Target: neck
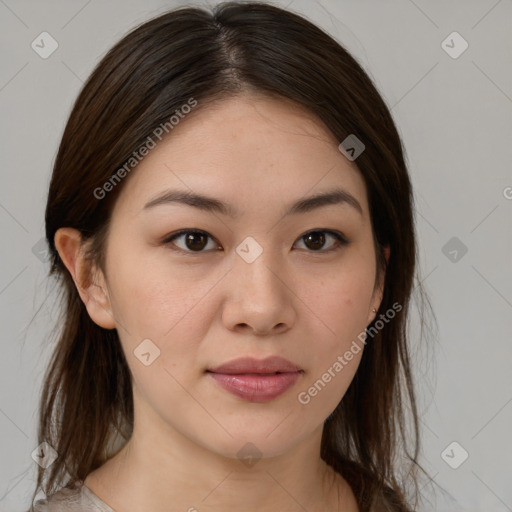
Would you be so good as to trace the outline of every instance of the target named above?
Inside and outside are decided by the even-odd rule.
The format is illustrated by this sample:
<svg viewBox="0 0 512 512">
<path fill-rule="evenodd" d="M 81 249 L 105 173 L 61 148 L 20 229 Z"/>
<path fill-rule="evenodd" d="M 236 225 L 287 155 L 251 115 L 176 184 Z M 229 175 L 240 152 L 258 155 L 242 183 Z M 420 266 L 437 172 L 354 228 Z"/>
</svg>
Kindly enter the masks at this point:
<svg viewBox="0 0 512 512">
<path fill-rule="evenodd" d="M 144 415 L 135 414 L 133 434 L 124 447 L 113 457 L 86 478 L 85 484 L 106 503 L 118 512 L 134 512 L 151 510 L 155 512 L 184 511 L 194 512 L 221 511 L 273 512 L 277 510 L 289 512 L 354 511 L 358 510 L 353 494 L 345 480 L 320 458 L 321 425 L 314 433 L 291 450 L 278 456 L 267 458 L 240 459 L 224 457 L 193 442 L 185 435 L 173 429 L 167 424 Z"/>
</svg>

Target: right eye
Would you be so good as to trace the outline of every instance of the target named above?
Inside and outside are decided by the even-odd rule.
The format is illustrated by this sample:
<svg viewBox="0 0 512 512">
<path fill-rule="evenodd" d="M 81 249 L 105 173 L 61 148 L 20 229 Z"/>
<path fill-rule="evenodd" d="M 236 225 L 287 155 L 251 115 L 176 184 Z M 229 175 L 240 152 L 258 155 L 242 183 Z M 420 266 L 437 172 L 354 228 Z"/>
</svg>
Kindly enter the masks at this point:
<svg viewBox="0 0 512 512">
<path fill-rule="evenodd" d="M 208 238 L 213 241 L 213 237 L 206 232 L 201 230 L 189 229 L 184 229 L 167 236 L 163 242 L 163 243 L 170 246 L 171 249 L 179 252 L 194 253 L 205 252 L 204 249 L 207 245 Z M 183 246 L 178 245 L 173 241 L 182 239 Z M 218 248 L 218 246 L 214 244 L 213 249 Z M 171 246 L 173 245 L 177 247 L 177 249 Z"/>
</svg>

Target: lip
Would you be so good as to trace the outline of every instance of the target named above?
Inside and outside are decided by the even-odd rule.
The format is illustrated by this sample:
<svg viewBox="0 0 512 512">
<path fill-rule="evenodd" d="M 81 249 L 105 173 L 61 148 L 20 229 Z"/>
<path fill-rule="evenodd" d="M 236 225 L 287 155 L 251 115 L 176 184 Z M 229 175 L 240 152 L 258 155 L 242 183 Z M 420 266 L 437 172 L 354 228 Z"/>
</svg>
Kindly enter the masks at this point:
<svg viewBox="0 0 512 512">
<path fill-rule="evenodd" d="M 241 358 L 233 360 L 206 371 L 221 387 L 238 397 L 251 402 L 266 402 L 276 398 L 291 388 L 304 372 L 297 365 L 281 357 L 274 356 L 261 360 L 250 358 Z"/>
<path fill-rule="evenodd" d="M 301 368 L 288 360 L 278 356 L 271 356 L 261 360 L 249 357 L 238 358 L 208 370 L 215 373 L 230 374 L 245 374 L 249 373 L 260 374 L 270 374 L 278 372 L 282 373 L 289 372 L 296 372 L 301 371 Z"/>
</svg>

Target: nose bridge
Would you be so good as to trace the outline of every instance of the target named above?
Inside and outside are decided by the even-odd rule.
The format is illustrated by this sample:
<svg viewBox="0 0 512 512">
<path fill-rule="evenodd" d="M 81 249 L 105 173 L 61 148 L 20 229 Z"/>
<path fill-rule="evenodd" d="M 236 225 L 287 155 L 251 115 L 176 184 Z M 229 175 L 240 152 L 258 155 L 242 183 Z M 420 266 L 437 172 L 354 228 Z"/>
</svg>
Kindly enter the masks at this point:
<svg viewBox="0 0 512 512">
<path fill-rule="evenodd" d="M 264 293 L 264 295 L 273 294 L 278 294 L 282 284 L 278 276 L 280 265 L 278 258 L 271 249 L 265 248 L 253 237 L 249 236 L 241 242 L 236 249 L 235 262 L 235 269 L 241 277 L 241 282 L 250 287 L 254 294 Z"/>
<path fill-rule="evenodd" d="M 231 329 L 236 329 L 242 326 L 250 328 L 257 334 L 266 334 L 278 328 L 280 332 L 289 329 L 294 322 L 295 314 L 288 285 L 283 277 L 282 264 L 279 260 L 278 251 L 267 250 L 252 237 L 247 237 L 236 249 L 233 259 L 232 273 L 227 293 L 228 299 L 222 314 L 225 325 Z"/>
</svg>

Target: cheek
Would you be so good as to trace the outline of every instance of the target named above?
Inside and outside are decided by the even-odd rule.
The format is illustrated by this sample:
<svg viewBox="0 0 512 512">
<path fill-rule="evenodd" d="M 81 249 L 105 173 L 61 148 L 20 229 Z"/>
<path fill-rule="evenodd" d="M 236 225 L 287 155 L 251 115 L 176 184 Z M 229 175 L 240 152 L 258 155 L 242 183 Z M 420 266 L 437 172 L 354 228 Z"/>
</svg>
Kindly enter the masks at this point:
<svg viewBox="0 0 512 512">
<path fill-rule="evenodd" d="M 310 343 L 308 360 L 310 364 L 308 375 L 299 391 L 298 399 L 313 416 L 325 418 L 334 410 L 345 394 L 357 371 L 363 353 L 368 311 L 374 283 L 368 278 L 361 279 L 354 274 L 341 272 L 337 278 L 331 280 L 322 287 L 321 292 L 310 295 L 307 304 L 310 310 L 316 315 L 314 319 L 318 324 L 318 328 L 312 328 L 314 343 Z"/>
<path fill-rule="evenodd" d="M 112 306 L 116 317 L 125 329 L 119 329 L 125 354 L 130 365 L 135 373 L 140 373 L 140 362 L 136 360 L 133 353 L 143 340 L 150 339 L 161 352 L 153 365 L 161 371 L 167 370 L 181 382 L 192 382 L 202 371 L 197 362 L 197 357 L 202 341 L 208 336 L 208 330 L 218 311 L 212 303 L 213 292 L 215 285 L 225 273 L 225 269 L 214 271 L 207 275 L 194 265 L 178 265 L 172 262 L 164 250 L 145 250 L 138 253 L 132 249 L 126 256 L 121 258 L 122 250 L 117 250 L 119 265 L 111 265 L 109 276 L 113 293 Z M 163 374 L 163 378 L 173 380 L 169 374 Z M 111 261 L 116 261 L 115 255 L 111 254 Z"/>
<path fill-rule="evenodd" d="M 119 264 L 111 265 L 110 275 L 111 303 L 116 318 L 125 326 L 131 337 L 162 340 L 193 312 L 208 290 L 209 281 L 194 279 L 194 273 L 197 269 L 188 269 L 172 264 L 163 252 L 153 249 L 152 251 L 130 252 L 126 251 L 126 256 L 116 258 L 112 253 L 112 261 L 119 261 Z M 123 252 L 118 250 L 119 256 Z"/>
<path fill-rule="evenodd" d="M 364 349 L 365 331 L 368 321 L 368 314 L 373 293 L 375 275 L 374 261 L 368 257 L 369 251 L 362 251 L 340 260 L 328 277 L 319 273 L 312 275 L 303 283 L 301 293 L 307 308 L 311 313 L 311 321 L 319 326 L 311 328 L 314 340 L 309 349 L 310 372 L 301 390 L 305 392 L 303 404 L 310 400 L 314 407 L 318 407 L 318 414 L 330 414 L 342 398 L 356 374 Z"/>
<path fill-rule="evenodd" d="M 178 407 L 186 408 L 189 401 L 181 386 L 191 390 L 202 369 L 197 366 L 197 355 L 201 341 L 205 336 L 208 323 L 207 302 L 201 300 L 211 286 L 208 282 L 192 281 L 157 262 L 134 265 L 129 257 L 112 272 L 112 287 L 115 291 L 113 309 L 122 326 L 119 332 L 124 352 L 135 382 L 148 401 L 157 409 L 159 403 L 173 403 Z M 150 365 L 145 366 L 143 354 L 148 354 L 145 361 Z"/>
<path fill-rule="evenodd" d="M 320 338 L 329 341 L 334 345 L 338 345 L 349 338 L 358 335 L 366 326 L 373 293 L 375 276 L 372 262 L 363 259 L 351 258 L 352 261 L 345 260 L 330 272 L 328 277 L 319 273 L 315 275 L 310 274 L 306 280 L 302 280 L 301 288 L 299 295 L 304 301 L 313 316 L 320 322 L 322 335 Z"/>
</svg>

